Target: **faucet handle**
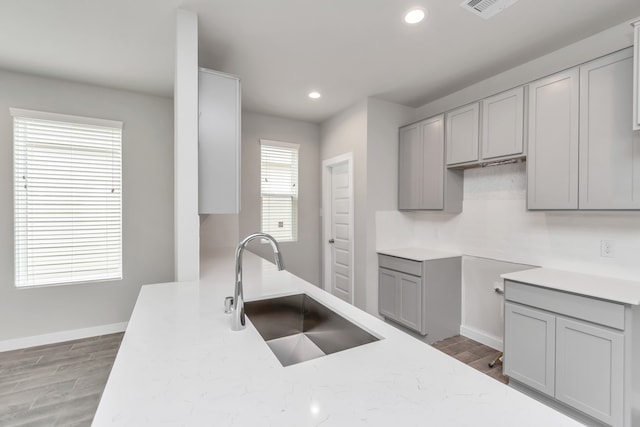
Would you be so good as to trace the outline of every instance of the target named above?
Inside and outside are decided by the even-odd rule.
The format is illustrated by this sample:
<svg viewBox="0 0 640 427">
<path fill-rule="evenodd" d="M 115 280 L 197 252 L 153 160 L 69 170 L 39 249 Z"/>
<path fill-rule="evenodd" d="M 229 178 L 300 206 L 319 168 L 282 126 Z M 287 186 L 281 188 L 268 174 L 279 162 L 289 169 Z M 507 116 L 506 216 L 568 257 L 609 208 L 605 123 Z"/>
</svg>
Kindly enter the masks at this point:
<svg viewBox="0 0 640 427">
<path fill-rule="evenodd" d="M 234 299 L 232 296 L 227 296 L 224 301 L 225 314 L 230 314 L 232 310 L 231 309 Z"/>
</svg>

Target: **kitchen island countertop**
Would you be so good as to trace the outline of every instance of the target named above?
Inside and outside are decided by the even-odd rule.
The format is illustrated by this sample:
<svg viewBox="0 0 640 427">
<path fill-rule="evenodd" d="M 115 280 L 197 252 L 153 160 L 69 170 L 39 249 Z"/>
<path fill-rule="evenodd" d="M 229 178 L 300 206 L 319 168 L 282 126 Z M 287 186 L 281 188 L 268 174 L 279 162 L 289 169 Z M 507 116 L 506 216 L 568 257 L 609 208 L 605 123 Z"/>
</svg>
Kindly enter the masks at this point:
<svg viewBox="0 0 640 427">
<path fill-rule="evenodd" d="M 274 265 L 245 252 L 243 281 L 246 300 L 305 292 L 378 337 L 379 341 L 283 368 L 249 320 L 246 330 L 233 332 L 230 327 L 230 317 L 223 312 L 223 298 L 233 293 L 234 269 L 233 248 L 208 255 L 201 263 L 201 281 L 143 286 L 139 296 L 92 426 L 320 426 L 514 426 L 577 426 L 581 424 L 452 358 L 285 271 L 279 273 Z"/>
</svg>

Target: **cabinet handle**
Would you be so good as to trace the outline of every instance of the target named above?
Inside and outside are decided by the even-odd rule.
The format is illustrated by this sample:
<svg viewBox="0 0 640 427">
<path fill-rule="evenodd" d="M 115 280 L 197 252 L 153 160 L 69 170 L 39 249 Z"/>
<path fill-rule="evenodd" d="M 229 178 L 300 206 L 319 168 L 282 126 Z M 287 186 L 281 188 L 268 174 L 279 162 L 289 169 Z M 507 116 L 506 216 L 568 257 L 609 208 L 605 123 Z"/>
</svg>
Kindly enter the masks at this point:
<svg viewBox="0 0 640 427">
<path fill-rule="evenodd" d="M 334 244 L 335 242 L 335 241 L 332 237 L 331 240 L 330 238 L 328 242 L 331 244 Z"/>
</svg>

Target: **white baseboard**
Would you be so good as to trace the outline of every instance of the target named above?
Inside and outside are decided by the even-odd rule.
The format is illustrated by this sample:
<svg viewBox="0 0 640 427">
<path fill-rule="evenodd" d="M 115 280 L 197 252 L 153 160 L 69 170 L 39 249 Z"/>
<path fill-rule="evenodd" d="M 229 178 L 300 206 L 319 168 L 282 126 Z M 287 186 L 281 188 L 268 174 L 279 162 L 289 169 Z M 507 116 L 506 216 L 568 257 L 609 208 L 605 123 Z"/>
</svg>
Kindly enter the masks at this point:
<svg viewBox="0 0 640 427">
<path fill-rule="evenodd" d="M 502 351 L 503 349 L 503 341 L 498 337 L 493 336 L 481 331 L 461 324 L 460 331 L 461 335 L 483 344 L 492 348 Z"/>
<path fill-rule="evenodd" d="M 20 349 L 37 346 L 91 337 L 121 332 L 125 331 L 127 326 L 128 322 L 123 322 L 80 329 L 63 331 L 52 333 L 0 341 L 0 352 Z"/>
</svg>

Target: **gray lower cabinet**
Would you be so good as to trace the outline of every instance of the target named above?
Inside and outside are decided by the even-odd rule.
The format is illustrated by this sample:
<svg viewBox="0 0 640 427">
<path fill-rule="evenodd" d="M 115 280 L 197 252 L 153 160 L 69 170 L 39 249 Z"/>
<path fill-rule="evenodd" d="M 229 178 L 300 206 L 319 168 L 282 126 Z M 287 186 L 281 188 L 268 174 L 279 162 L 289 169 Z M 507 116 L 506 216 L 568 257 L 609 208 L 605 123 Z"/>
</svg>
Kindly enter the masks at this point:
<svg viewBox="0 0 640 427">
<path fill-rule="evenodd" d="M 620 332 L 573 319 L 558 318 L 556 325 L 556 384 L 555 397 L 560 401 L 610 425 L 622 426 L 623 401 L 624 335 Z"/>
<path fill-rule="evenodd" d="M 433 342 L 459 334 L 461 318 L 461 257 L 456 257 L 422 261 L 418 261 L 379 254 L 379 313 L 386 318 L 428 337 L 428 342 Z"/>
<path fill-rule="evenodd" d="M 382 268 L 380 268 L 379 273 L 380 303 L 379 311 L 384 316 L 394 320 L 411 329 L 418 331 L 422 333 L 422 326 L 421 322 L 422 310 L 421 304 L 422 298 L 422 278 Z"/>
<path fill-rule="evenodd" d="M 636 425 L 631 420 L 631 396 L 625 401 L 625 388 L 631 391 L 632 375 L 631 351 L 625 355 L 625 345 L 631 346 L 631 332 L 629 322 L 633 316 L 627 307 L 621 304 L 506 280 L 505 289 L 504 373 L 513 381 L 545 396 L 553 402 L 559 402 L 571 411 L 575 411 L 587 420 L 592 419 L 609 426 L 627 426 Z M 625 385 L 625 375 L 629 378 Z"/>
<path fill-rule="evenodd" d="M 444 115 L 439 115 L 399 129 L 398 202 L 398 210 L 441 210 L 447 212 L 457 213 L 462 211 L 462 172 L 445 169 L 444 122 Z"/>
<path fill-rule="evenodd" d="M 555 388 L 556 319 L 554 315 L 543 311 L 508 302 L 505 305 L 505 346 L 504 353 L 509 355 L 504 360 L 504 373 L 513 379 L 521 382 L 549 396 L 553 396 Z"/>
</svg>

